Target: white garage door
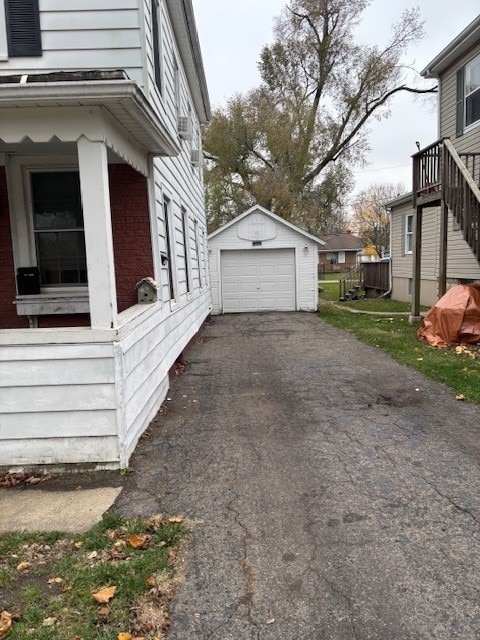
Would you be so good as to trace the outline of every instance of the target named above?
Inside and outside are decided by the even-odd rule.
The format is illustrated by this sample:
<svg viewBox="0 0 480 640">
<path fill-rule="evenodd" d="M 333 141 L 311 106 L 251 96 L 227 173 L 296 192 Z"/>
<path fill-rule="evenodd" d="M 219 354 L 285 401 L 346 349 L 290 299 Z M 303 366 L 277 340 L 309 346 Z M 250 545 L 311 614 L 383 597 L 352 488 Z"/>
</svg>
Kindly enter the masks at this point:
<svg viewBox="0 0 480 640">
<path fill-rule="evenodd" d="M 223 313 L 266 311 L 292 311 L 296 310 L 295 299 L 295 258 L 293 249 L 265 250 L 233 250 L 221 252 L 222 274 Z"/>
</svg>

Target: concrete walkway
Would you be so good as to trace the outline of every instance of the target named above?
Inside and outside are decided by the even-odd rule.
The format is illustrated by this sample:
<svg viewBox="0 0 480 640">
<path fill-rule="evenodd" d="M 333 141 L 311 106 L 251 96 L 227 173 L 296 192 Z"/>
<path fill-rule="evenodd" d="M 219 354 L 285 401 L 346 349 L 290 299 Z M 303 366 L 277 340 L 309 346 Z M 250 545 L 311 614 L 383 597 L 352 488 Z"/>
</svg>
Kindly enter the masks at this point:
<svg viewBox="0 0 480 640">
<path fill-rule="evenodd" d="M 480 407 L 456 402 L 451 391 L 392 361 L 388 356 L 323 323 L 311 314 L 257 314 L 220 317 L 203 331 L 204 340 L 189 353 L 191 368 L 173 383 L 168 410 L 142 441 L 116 509 L 124 514 L 179 513 L 198 521 L 193 534 L 188 578 L 175 603 L 170 640 L 472 640 L 480 638 Z"/>
</svg>

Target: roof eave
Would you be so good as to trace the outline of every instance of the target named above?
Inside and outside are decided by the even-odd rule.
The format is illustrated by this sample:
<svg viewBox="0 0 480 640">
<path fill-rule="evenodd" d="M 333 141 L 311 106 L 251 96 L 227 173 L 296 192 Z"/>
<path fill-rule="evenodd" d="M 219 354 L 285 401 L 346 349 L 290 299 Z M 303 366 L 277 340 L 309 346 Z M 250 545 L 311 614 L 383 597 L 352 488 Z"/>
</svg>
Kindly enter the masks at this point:
<svg viewBox="0 0 480 640">
<path fill-rule="evenodd" d="M 421 72 L 421 75 L 426 78 L 438 78 L 441 73 L 457 59 L 465 53 L 480 39 L 480 14 L 430 62 Z"/>
<path fill-rule="evenodd" d="M 178 140 L 156 114 L 136 83 L 130 80 L 105 81 L 52 82 L 23 84 L 0 84 L 0 114 L 2 108 L 20 108 L 30 106 L 34 103 L 39 107 L 52 105 L 52 101 L 58 101 L 64 105 L 78 106 L 82 104 L 92 106 L 104 106 L 108 109 L 108 104 L 118 103 L 126 110 L 136 123 L 142 127 L 148 135 L 148 142 L 144 149 L 153 155 L 176 156 L 180 153 Z M 123 123 L 124 128 L 128 131 L 128 127 Z"/>
<path fill-rule="evenodd" d="M 255 205 L 238 216 L 234 218 L 207 236 L 209 240 L 215 237 L 230 227 L 239 222 L 256 210 L 270 217 L 275 221 L 282 223 L 287 227 L 322 246 L 327 243 L 319 238 L 308 233 L 265 208 L 260 205 Z"/>
</svg>

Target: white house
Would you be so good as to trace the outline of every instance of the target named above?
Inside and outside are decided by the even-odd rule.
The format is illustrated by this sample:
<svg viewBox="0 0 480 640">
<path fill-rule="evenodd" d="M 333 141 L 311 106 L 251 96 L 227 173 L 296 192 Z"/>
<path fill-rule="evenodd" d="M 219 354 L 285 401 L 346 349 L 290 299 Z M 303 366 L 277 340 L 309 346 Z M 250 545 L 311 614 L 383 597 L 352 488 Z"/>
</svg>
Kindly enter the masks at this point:
<svg viewBox="0 0 480 640">
<path fill-rule="evenodd" d="M 169 371 L 210 311 L 210 299 L 201 157 L 201 126 L 209 121 L 210 108 L 191 0 L 0 0 L 0 466 L 82 463 L 114 468 L 126 466 L 137 441 L 159 408 L 169 387 Z M 137 304 L 136 284 L 144 278 L 153 278 L 152 303 Z"/>
<path fill-rule="evenodd" d="M 311 235 L 262 207 L 255 206 L 209 235 L 209 250 L 212 297 L 212 310 L 214 314 L 238 312 L 271 311 L 316 311 L 318 306 L 318 250 L 325 242 Z"/>
</svg>

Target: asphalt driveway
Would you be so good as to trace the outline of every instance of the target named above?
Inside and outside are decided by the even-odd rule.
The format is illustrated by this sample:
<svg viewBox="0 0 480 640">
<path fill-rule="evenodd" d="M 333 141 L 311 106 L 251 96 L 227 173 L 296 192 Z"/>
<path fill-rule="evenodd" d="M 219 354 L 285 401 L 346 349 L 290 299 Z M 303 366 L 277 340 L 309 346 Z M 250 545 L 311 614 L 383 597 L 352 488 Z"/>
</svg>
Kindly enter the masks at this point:
<svg viewBox="0 0 480 640">
<path fill-rule="evenodd" d="M 185 584 L 175 602 L 170 640 L 369 640 L 480 639 L 480 407 L 457 402 L 450 390 L 391 360 L 389 356 L 320 321 L 314 314 L 224 315 L 202 331 L 203 340 L 189 352 L 190 369 L 173 382 L 167 411 L 140 442 L 134 462 L 135 471 L 115 508 L 125 514 L 178 513 L 197 521 L 190 549 L 190 564 Z"/>
</svg>

